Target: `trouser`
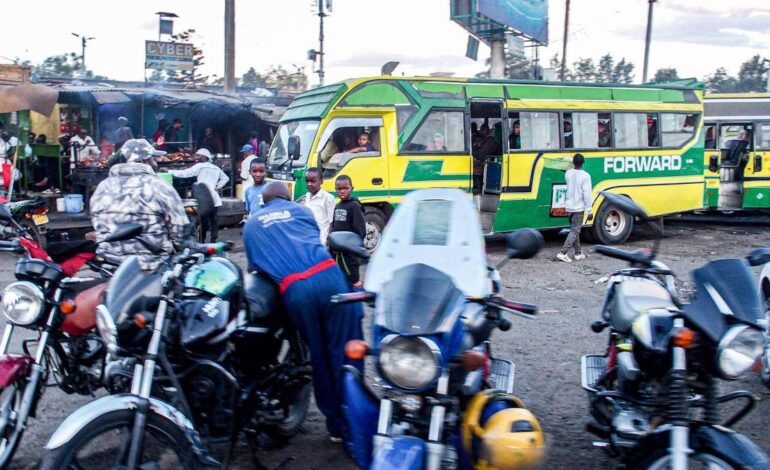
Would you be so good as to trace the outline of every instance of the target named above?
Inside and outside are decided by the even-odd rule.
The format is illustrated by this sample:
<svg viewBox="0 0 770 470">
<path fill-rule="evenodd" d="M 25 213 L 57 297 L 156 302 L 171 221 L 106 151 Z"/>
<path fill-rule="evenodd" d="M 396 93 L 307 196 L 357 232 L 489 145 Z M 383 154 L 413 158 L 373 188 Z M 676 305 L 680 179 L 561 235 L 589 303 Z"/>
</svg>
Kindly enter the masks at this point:
<svg viewBox="0 0 770 470">
<path fill-rule="evenodd" d="M 576 212 L 568 213 L 570 224 L 569 233 L 561 251 L 562 253 L 567 254 L 571 248 L 574 248 L 574 252 L 576 255 L 581 253 L 580 240 L 580 231 L 581 231 L 584 212 Z"/>
<path fill-rule="evenodd" d="M 210 241 L 212 243 L 216 242 L 218 237 L 218 231 L 219 227 L 218 218 L 218 213 L 219 207 L 214 207 L 210 215 L 206 217 L 200 217 L 201 225 L 201 243 L 205 242 L 206 235 L 209 231 L 211 232 Z"/>
<path fill-rule="evenodd" d="M 330 435 L 343 438 L 346 428 L 342 408 L 342 367 L 349 363 L 363 370 L 362 361 L 348 361 L 344 354 L 345 344 L 350 340 L 363 338 L 361 322 L 363 315 L 363 310 L 360 304 L 333 305 L 330 301 L 331 295 L 350 292 L 350 288 L 343 274 L 337 266 L 332 267 L 314 275 L 310 278 L 292 283 L 284 293 L 285 305 L 293 323 L 310 349 L 315 397 L 318 408 L 325 415 L 327 429 Z"/>
<path fill-rule="evenodd" d="M 335 252 L 333 253 L 336 263 L 345 275 L 349 283 L 354 286 L 356 284 L 360 281 L 360 262 L 352 255 L 348 255 L 341 252 Z"/>
<path fill-rule="evenodd" d="M 473 177 L 473 194 L 481 194 L 483 189 L 482 187 L 483 185 L 483 174 L 474 174 Z"/>
</svg>

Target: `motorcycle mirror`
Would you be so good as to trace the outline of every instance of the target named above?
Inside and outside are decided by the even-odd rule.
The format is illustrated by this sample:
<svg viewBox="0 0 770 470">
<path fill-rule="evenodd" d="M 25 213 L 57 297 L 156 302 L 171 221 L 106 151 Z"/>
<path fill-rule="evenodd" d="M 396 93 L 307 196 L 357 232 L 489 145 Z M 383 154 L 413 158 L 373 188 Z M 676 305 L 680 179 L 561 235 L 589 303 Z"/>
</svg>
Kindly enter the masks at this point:
<svg viewBox="0 0 770 470">
<path fill-rule="evenodd" d="M 518 259 L 528 259 L 533 257 L 540 251 L 544 244 L 544 239 L 539 231 L 529 228 L 524 228 L 511 233 L 506 236 L 506 243 L 509 249 L 507 255 L 509 259 L 517 258 Z"/>
<path fill-rule="evenodd" d="M 351 232 L 341 231 L 339 232 L 333 232 L 328 235 L 327 241 L 329 249 L 333 251 L 337 251 L 355 255 L 364 258 L 369 258 L 370 254 L 365 247 L 361 238 L 358 234 Z"/>
<path fill-rule="evenodd" d="M 618 207 L 625 212 L 646 222 L 649 218 L 642 208 L 628 197 L 605 191 L 601 191 L 600 193 L 605 199 L 609 203 Z"/>
<path fill-rule="evenodd" d="M 6 204 L 0 204 L 0 220 L 1 222 L 10 223 L 12 222 L 12 215 Z"/>
<path fill-rule="evenodd" d="M 748 263 L 752 266 L 758 266 L 766 264 L 770 261 L 770 248 L 758 248 L 749 253 L 747 257 Z"/>
<path fill-rule="evenodd" d="M 122 224 L 119 224 L 115 230 L 103 240 L 106 242 L 114 242 L 123 241 L 135 238 L 141 234 L 143 230 L 142 224 L 138 223 L 126 223 Z"/>
</svg>

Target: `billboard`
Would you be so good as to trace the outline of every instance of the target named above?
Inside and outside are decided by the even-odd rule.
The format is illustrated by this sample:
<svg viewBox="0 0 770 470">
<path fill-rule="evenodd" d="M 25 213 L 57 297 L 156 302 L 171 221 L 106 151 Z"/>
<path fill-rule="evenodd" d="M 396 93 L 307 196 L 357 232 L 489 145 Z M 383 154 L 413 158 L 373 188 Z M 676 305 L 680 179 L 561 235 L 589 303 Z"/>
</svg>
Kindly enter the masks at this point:
<svg viewBox="0 0 770 470">
<path fill-rule="evenodd" d="M 477 12 L 496 22 L 518 31 L 544 45 L 548 43 L 548 0 L 477 0 Z"/>
<path fill-rule="evenodd" d="M 146 55 L 145 68 L 159 70 L 193 70 L 194 66 L 194 48 L 192 44 L 155 41 L 146 41 L 145 51 Z"/>
</svg>

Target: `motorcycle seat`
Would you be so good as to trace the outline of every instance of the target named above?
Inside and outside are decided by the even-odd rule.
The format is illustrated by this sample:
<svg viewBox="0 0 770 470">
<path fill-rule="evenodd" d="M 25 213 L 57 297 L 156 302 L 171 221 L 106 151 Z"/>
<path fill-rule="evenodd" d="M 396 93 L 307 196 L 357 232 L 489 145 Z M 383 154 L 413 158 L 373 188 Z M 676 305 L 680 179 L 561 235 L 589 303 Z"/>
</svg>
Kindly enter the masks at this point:
<svg viewBox="0 0 770 470">
<path fill-rule="evenodd" d="M 95 253 L 97 246 L 95 242 L 88 240 L 75 240 L 71 241 L 55 242 L 47 244 L 47 251 L 50 257 L 54 262 L 59 263 L 71 258 L 78 254 L 85 253 Z"/>
<path fill-rule="evenodd" d="M 263 320 L 276 312 L 279 306 L 279 290 L 277 285 L 265 275 L 258 273 L 249 273 L 244 278 L 244 290 L 248 312 L 248 322 Z"/>
</svg>

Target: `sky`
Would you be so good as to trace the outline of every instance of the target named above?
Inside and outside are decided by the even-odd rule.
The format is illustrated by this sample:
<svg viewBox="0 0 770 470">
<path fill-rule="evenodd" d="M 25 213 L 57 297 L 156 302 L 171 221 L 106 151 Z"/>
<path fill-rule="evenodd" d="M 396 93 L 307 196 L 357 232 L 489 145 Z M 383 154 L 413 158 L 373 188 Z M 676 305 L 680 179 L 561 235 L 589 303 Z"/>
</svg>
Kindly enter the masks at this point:
<svg viewBox="0 0 770 470">
<path fill-rule="evenodd" d="M 158 39 L 158 11 L 176 12 L 175 30 L 196 29 L 195 43 L 206 55 L 203 73 L 214 76 L 224 74 L 224 0 L 132 0 L 127 2 L 82 0 L 73 3 L 49 0 L 28 0 L 15 3 L 11 11 L 17 17 L 0 28 L 0 61 L 7 63 L 17 57 L 39 63 L 48 56 L 80 51 L 80 40 L 70 33 L 93 36 L 86 49 L 86 66 L 97 74 L 124 81 L 144 79 L 144 41 Z M 486 69 L 489 48 L 481 44 L 477 62 L 465 57 L 468 32 L 450 19 L 450 0 L 333 0 L 332 10 L 325 20 L 326 84 L 354 77 L 377 76 L 384 62 L 399 61 L 395 74 L 422 75 L 448 71 L 456 76 L 472 76 Z M 740 64 L 755 54 L 770 57 L 770 0 L 658 0 L 654 7 L 653 38 L 650 55 L 650 77 L 660 67 L 677 67 L 680 77 L 703 77 L 724 66 L 731 75 L 737 75 Z M 239 77 L 252 66 L 261 73 L 278 64 L 291 71 L 303 68 L 313 86 L 319 82 L 313 63 L 307 60 L 307 50 L 318 49 L 319 24 L 315 0 L 236 0 L 236 73 Z M 596 62 L 605 53 L 634 62 L 636 83 L 641 81 L 648 0 L 571 0 L 567 61 L 590 57 Z M 552 55 L 562 53 L 565 0 L 549 0 L 549 46 L 538 48 L 542 65 L 547 66 Z"/>
</svg>

